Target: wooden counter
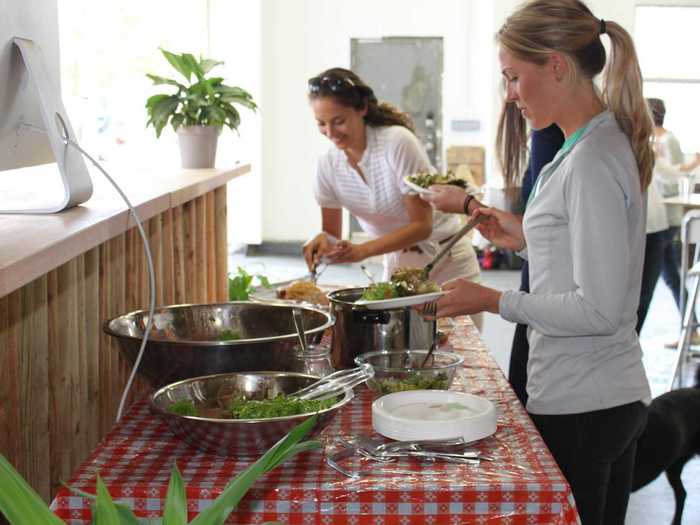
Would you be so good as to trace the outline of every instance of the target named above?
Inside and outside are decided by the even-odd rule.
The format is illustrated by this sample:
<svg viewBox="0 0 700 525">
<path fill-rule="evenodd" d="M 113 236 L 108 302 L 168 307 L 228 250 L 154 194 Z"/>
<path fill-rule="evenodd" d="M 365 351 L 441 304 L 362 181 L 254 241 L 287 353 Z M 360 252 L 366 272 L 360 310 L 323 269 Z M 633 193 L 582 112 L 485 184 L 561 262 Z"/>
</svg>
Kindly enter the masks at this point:
<svg viewBox="0 0 700 525">
<path fill-rule="evenodd" d="M 66 478 L 113 425 L 121 393 L 130 370 L 115 342 L 101 331 L 103 320 L 148 306 L 148 280 L 141 239 L 123 201 L 99 172 L 91 172 L 96 192 L 85 205 L 54 215 L 0 215 L 0 451 L 47 501 L 55 494 L 60 480 Z M 165 173 L 115 170 L 112 174 L 139 213 L 149 240 L 156 270 L 158 305 L 227 300 L 226 182 L 251 170 L 249 164 L 231 169 L 193 170 Z M 131 399 L 143 393 L 148 385 L 137 381 Z"/>
</svg>

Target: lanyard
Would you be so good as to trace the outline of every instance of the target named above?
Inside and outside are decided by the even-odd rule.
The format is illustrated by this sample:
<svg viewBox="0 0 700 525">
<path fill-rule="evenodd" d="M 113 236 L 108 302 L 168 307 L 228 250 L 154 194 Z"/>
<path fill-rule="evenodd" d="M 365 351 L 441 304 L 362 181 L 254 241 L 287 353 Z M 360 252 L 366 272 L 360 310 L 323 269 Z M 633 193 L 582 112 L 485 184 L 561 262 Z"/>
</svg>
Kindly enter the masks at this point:
<svg viewBox="0 0 700 525">
<path fill-rule="evenodd" d="M 526 209 L 535 196 L 539 193 L 540 188 L 543 178 L 553 172 L 560 164 L 577 142 L 579 142 L 587 127 L 587 124 L 578 129 L 567 138 L 561 147 L 558 155 L 551 163 L 546 166 L 546 172 L 540 174 L 537 178 L 535 185 L 528 198 L 526 205 Z"/>
</svg>

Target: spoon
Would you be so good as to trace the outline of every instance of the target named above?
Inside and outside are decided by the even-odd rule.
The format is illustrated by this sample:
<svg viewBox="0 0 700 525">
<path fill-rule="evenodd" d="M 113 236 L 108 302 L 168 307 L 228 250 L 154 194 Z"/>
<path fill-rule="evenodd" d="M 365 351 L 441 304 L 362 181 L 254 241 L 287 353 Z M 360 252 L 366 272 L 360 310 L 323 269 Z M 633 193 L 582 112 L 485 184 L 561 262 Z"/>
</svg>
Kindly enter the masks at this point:
<svg viewBox="0 0 700 525">
<path fill-rule="evenodd" d="M 366 265 L 362 264 L 361 263 L 360 267 L 363 272 L 366 276 L 370 282 L 371 284 L 375 284 L 375 281 L 373 276 L 371 272 L 367 269 Z"/>
<path fill-rule="evenodd" d="M 426 278 L 426 280 L 434 267 L 450 250 L 460 239 L 476 226 L 488 218 L 484 215 L 480 215 L 471 219 L 456 233 L 453 236 L 446 244 L 440 253 L 437 254 L 433 260 L 424 267 L 423 271 Z"/>
<path fill-rule="evenodd" d="M 305 330 L 303 318 L 303 311 L 299 308 L 295 307 L 292 311 L 293 311 L 293 317 L 294 323 L 300 343 L 301 349 L 305 355 L 308 351 L 307 343 L 305 336 Z"/>
</svg>

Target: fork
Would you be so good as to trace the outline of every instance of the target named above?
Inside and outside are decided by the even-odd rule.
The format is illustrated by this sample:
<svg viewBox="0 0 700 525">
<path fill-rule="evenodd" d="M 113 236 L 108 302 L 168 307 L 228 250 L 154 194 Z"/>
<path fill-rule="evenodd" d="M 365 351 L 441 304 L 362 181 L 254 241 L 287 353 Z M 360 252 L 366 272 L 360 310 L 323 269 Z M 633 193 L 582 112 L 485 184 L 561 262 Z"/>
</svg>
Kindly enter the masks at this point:
<svg viewBox="0 0 700 525">
<path fill-rule="evenodd" d="M 340 395 L 346 391 L 374 377 L 374 368 L 369 363 L 365 363 L 359 367 L 352 369 L 338 371 L 322 378 L 314 383 L 291 394 L 291 396 L 307 400 L 322 400 L 334 397 Z"/>
<path fill-rule="evenodd" d="M 431 320 L 433 324 L 433 333 L 432 342 L 427 354 L 424 359 L 419 368 L 424 368 L 426 364 L 431 357 L 438 344 L 438 336 L 436 312 L 437 312 L 437 304 L 436 300 L 431 302 L 427 303 L 423 309 L 423 316 Z"/>
</svg>

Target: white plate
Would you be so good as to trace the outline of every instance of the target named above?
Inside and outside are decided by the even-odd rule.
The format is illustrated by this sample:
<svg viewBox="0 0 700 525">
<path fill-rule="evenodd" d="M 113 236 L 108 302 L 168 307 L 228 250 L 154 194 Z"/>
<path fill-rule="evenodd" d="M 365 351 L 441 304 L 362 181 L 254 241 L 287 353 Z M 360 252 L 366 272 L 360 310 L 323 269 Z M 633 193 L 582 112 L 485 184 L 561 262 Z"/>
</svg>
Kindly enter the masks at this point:
<svg viewBox="0 0 700 525">
<path fill-rule="evenodd" d="M 404 176 L 403 180 L 407 187 L 416 193 L 421 194 L 435 194 L 436 192 L 430 190 L 422 187 L 409 180 L 409 176 Z"/>
<path fill-rule="evenodd" d="M 288 285 L 295 281 L 308 280 L 301 276 L 300 278 L 282 282 L 275 283 L 271 283 L 271 288 L 258 287 L 252 291 L 249 296 L 250 300 L 258 302 L 281 304 L 312 304 L 316 306 L 320 306 L 313 303 L 303 301 L 286 299 L 282 299 L 277 296 L 277 289 Z M 321 284 L 317 283 L 317 285 L 323 292 L 327 293 L 349 287 L 346 285 L 335 285 Z M 327 305 L 319 305 L 322 306 L 329 306 Z"/>
<path fill-rule="evenodd" d="M 414 390 L 388 394 L 374 401 L 372 405 L 372 424 L 375 431 L 388 438 L 401 441 L 416 440 L 442 440 L 462 437 L 466 443 L 482 439 L 495 433 L 497 426 L 497 415 L 494 405 L 487 399 L 467 393 L 442 390 Z"/>
<path fill-rule="evenodd" d="M 371 301 L 359 299 L 353 304 L 366 307 L 367 309 L 374 310 L 394 308 L 399 308 L 409 306 L 413 306 L 422 304 L 436 300 L 447 292 L 444 291 L 438 291 L 429 293 L 412 295 L 410 296 L 387 299 Z"/>
</svg>

